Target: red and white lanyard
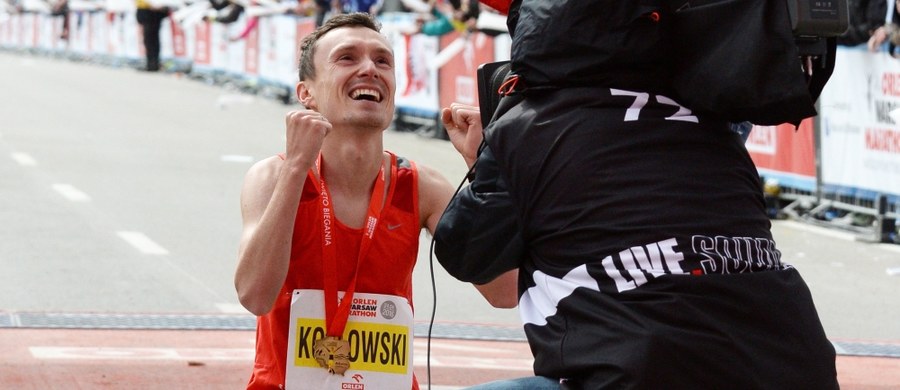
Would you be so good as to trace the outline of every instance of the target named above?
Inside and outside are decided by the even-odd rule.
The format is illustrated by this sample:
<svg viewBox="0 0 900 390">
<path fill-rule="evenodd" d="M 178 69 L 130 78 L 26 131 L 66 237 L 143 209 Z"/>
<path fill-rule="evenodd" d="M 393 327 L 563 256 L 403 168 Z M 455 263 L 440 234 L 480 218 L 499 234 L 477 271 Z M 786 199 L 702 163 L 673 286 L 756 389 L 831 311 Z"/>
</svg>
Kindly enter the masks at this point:
<svg viewBox="0 0 900 390">
<path fill-rule="evenodd" d="M 353 276 L 339 305 L 337 291 L 337 257 L 333 233 L 335 217 L 330 195 L 327 189 L 322 171 L 322 157 L 320 153 L 316 162 L 316 167 L 318 175 L 318 188 L 321 200 L 322 218 L 322 235 L 324 284 L 326 335 L 341 338 L 349 316 L 352 299 L 355 289 L 361 261 L 366 255 L 373 241 L 374 234 L 383 206 L 385 195 L 385 170 L 383 164 L 376 178 L 369 205 L 363 234 Z M 391 162 L 391 173 L 394 178 L 396 171 L 392 155 Z"/>
</svg>

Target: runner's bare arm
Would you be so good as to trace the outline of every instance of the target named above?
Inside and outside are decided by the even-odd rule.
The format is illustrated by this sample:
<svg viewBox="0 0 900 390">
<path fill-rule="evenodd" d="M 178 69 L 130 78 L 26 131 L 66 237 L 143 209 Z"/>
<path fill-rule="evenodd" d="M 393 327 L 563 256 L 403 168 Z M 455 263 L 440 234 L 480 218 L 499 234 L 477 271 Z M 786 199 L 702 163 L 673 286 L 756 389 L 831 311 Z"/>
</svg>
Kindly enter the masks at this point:
<svg viewBox="0 0 900 390">
<path fill-rule="evenodd" d="M 305 175 L 284 175 L 286 180 L 278 180 L 284 163 L 276 156 L 256 163 L 246 174 L 241 196 L 241 211 L 243 222 L 243 227 L 239 249 L 239 260 L 235 275 L 235 286 L 241 304 L 253 314 L 262 315 L 270 311 L 287 274 L 289 262 L 294 222 Z M 294 188 L 290 191 L 275 190 L 279 187 Z"/>
<path fill-rule="evenodd" d="M 241 194 L 241 208 L 243 228 L 239 249 L 239 258 L 235 276 L 235 287 L 241 304 L 253 314 L 263 315 L 271 310 L 288 272 L 296 212 L 308 172 L 313 166 L 330 125 L 320 114 L 309 110 L 296 110 L 286 115 L 287 141 L 285 159 L 275 156 L 257 163 L 247 172 Z"/>
<path fill-rule="evenodd" d="M 420 221 L 423 227 L 433 234 L 442 214 L 452 198 L 455 189 L 444 176 L 434 169 L 423 165 L 417 165 L 418 175 L 419 207 Z"/>
</svg>

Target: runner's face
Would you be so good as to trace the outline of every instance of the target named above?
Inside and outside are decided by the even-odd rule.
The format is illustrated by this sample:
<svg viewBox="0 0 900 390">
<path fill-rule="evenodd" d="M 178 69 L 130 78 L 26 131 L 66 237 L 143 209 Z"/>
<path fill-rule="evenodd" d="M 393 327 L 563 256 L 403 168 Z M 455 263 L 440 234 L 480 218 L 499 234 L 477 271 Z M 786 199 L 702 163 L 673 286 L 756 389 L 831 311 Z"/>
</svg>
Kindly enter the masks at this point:
<svg viewBox="0 0 900 390">
<path fill-rule="evenodd" d="M 321 37 L 317 44 L 314 60 L 316 75 L 315 80 L 307 80 L 302 83 L 306 88 L 306 94 L 301 90 L 300 98 L 304 105 L 321 113 L 334 125 L 349 125 L 355 127 L 376 128 L 381 131 L 388 127 L 393 117 L 395 84 L 394 57 L 386 38 L 379 33 L 368 28 L 356 27 L 345 27 L 333 30 Z"/>
</svg>

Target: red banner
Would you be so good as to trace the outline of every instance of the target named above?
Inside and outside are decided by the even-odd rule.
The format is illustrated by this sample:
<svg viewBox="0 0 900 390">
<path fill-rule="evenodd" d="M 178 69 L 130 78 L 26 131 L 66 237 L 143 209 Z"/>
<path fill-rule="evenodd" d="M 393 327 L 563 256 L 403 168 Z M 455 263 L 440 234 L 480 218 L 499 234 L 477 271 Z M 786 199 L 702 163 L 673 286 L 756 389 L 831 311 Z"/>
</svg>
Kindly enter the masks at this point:
<svg viewBox="0 0 900 390">
<path fill-rule="evenodd" d="M 211 62 L 211 24 L 205 21 L 196 24 L 195 29 L 195 44 L 194 63 L 201 65 L 209 65 Z"/>
<path fill-rule="evenodd" d="M 815 156 L 813 132 L 813 124 L 811 119 L 807 119 L 802 122 L 799 128 L 795 130 L 793 125 L 785 124 L 777 126 L 754 126 L 746 143 L 747 148 L 756 166 L 762 169 L 815 178 Z"/>
<path fill-rule="evenodd" d="M 460 52 L 439 68 L 439 107 L 447 107 L 454 102 L 478 106 L 478 100 L 476 70 L 481 64 L 494 61 L 494 43 L 492 37 L 479 33 L 474 33 L 465 38 L 464 45 Z M 444 50 L 460 37 L 460 33 L 452 32 L 441 36 L 440 41 L 440 49 Z"/>
<path fill-rule="evenodd" d="M 258 24 L 257 27 L 250 30 L 245 38 L 245 43 L 244 68 L 245 73 L 252 75 L 257 75 L 259 71 L 259 37 Z"/>
</svg>

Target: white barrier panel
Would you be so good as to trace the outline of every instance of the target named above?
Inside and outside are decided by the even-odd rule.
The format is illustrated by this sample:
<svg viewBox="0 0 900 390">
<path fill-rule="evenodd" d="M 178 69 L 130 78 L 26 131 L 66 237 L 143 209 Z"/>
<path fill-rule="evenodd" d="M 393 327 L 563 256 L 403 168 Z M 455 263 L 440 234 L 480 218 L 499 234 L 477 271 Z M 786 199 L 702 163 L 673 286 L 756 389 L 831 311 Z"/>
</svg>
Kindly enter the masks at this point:
<svg viewBox="0 0 900 390">
<path fill-rule="evenodd" d="M 141 28 L 136 19 L 136 12 L 128 12 L 121 15 L 119 19 L 122 27 L 121 31 L 123 37 L 125 58 L 131 60 L 143 59 L 144 58 Z"/>
<path fill-rule="evenodd" d="M 299 18 L 291 16 L 280 15 L 261 19 L 258 27 L 259 33 L 259 48 L 258 73 L 261 80 L 270 84 L 281 85 L 293 89 L 298 80 L 297 71 L 300 32 L 304 36 L 314 28 L 314 20 L 310 18 Z M 307 31 L 299 31 L 302 26 Z"/>
<path fill-rule="evenodd" d="M 101 56 L 106 56 L 110 55 L 108 41 L 110 24 L 109 21 L 108 14 L 105 12 L 91 12 L 90 25 L 90 37 L 89 48 L 90 54 Z"/>
<path fill-rule="evenodd" d="M 835 70 L 821 96 L 821 144 L 822 178 L 823 184 L 886 194 L 900 195 L 900 127 L 897 120 L 900 114 L 900 61 L 883 52 L 874 54 L 855 48 L 842 48 L 838 50 Z"/>
<path fill-rule="evenodd" d="M 31 13 L 23 14 L 20 20 L 21 26 L 20 47 L 26 48 L 33 47 L 38 40 L 39 40 L 37 35 L 38 31 L 38 21 L 36 20 L 39 14 Z"/>
<path fill-rule="evenodd" d="M 228 57 L 229 53 L 227 37 L 228 31 L 228 26 L 222 24 L 203 21 L 198 23 L 194 27 L 194 40 L 193 71 L 203 74 L 220 74 L 225 72 L 228 61 Z"/>
<path fill-rule="evenodd" d="M 173 30 L 170 23 L 170 18 L 166 18 L 161 21 L 160 32 L 160 60 L 171 59 L 175 58 L 173 36 Z M 141 58 L 145 58 L 143 50 L 143 44 L 141 44 L 142 53 Z"/>
<path fill-rule="evenodd" d="M 414 21 L 412 14 L 390 14 L 382 17 L 383 31 L 393 46 L 395 59 L 396 87 L 395 105 L 399 111 L 407 111 L 417 116 L 432 118 L 436 116 L 439 111 L 438 78 L 438 72 L 429 72 L 428 65 L 429 59 L 435 58 L 439 50 L 439 42 L 437 37 L 433 37 L 421 35 L 406 35 L 402 32 L 409 29 L 403 27 Z"/>
<path fill-rule="evenodd" d="M 250 29 L 242 39 L 244 43 L 243 62 L 243 67 L 241 71 L 243 74 L 252 78 L 258 79 L 259 69 L 259 24 L 258 26 L 259 19 L 257 18 L 253 23 L 257 23 L 256 28 Z"/>
<path fill-rule="evenodd" d="M 11 15 L 0 13 L 0 47 L 11 47 L 11 37 L 12 27 L 14 15 Z"/>
<path fill-rule="evenodd" d="M 128 57 L 127 46 L 126 17 L 126 15 L 134 15 L 132 14 L 115 13 L 117 14 L 107 14 L 110 25 L 107 31 L 108 32 L 107 43 L 107 51 L 110 56 L 117 58 L 124 59 Z"/>
<path fill-rule="evenodd" d="M 246 15 L 241 15 L 238 20 L 233 23 L 227 25 L 226 32 L 222 43 L 227 54 L 225 60 L 224 67 L 225 73 L 236 78 L 243 78 L 249 75 L 244 74 L 245 67 L 246 43 L 244 39 L 239 40 L 235 40 L 244 28 L 247 22 Z"/>
<path fill-rule="evenodd" d="M 70 21 L 69 52 L 77 55 L 86 56 L 90 53 L 89 49 L 89 45 L 91 37 L 90 20 L 91 13 L 85 12 L 72 12 Z"/>
</svg>

